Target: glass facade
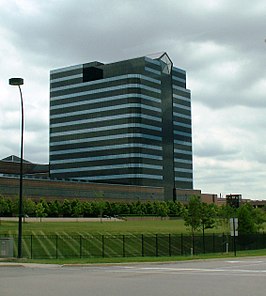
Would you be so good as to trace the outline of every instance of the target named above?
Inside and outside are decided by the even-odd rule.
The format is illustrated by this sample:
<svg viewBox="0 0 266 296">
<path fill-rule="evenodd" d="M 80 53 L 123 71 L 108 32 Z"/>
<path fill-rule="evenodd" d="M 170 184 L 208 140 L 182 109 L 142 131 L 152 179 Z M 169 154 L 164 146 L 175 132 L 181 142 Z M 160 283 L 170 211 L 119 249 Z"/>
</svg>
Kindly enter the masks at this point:
<svg viewBox="0 0 266 296">
<path fill-rule="evenodd" d="M 132 185 L 164 187 L 166 199 L 173 199 L 174 188 L 192 189 L 193 185 L 192 162 L 192 147 L 190 91 L 186 89 L 186 72 L 174 67 L 168 55 L 165 53 L 156 58 L 144 57 L 107 64 L 96 62 L 59 69 L 51 71 L 50 78 L 50 174 L 51 178 L 77 179 L 99 182 Z"/>
</svg>

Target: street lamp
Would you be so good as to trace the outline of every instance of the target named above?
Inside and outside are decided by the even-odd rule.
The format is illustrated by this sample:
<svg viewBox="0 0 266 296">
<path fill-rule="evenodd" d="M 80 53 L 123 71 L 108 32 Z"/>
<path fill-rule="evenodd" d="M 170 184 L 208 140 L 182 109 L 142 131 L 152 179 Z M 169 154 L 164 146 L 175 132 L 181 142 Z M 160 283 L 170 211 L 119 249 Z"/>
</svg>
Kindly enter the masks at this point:
<svg viewBox="0 0 266 296">
<path fill-rule="evenodd" d="M 20 94 L 21 104 L 21 142 L 20 163 L 20 180 L 19 201 L 19 213 L 18 234 L 18 258 L 22 258 L 22 227 L 23 207 L 23 199 L 22 195 L 23 185 L 23 144 L 24 124 L 24 115 L 23 100 L 21 88 L 20 86 L 24 84 L 24 82 L 22 78 L 10 78 L 9 81 L 9 85 L 13 85 L 18 86 Z"/>
</svg>

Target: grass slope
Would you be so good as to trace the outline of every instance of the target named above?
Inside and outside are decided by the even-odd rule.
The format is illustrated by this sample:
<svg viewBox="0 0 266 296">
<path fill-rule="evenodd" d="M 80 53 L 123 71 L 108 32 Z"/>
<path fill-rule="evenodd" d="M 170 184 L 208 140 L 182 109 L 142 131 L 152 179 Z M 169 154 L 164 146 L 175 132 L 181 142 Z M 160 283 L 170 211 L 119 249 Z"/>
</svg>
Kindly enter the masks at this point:
<svg viewBox="0 0 266 296">
<path fill-rule="evenodd" d="M 103 222 L 37 222 L 23 223 L 23 235 L 40 234 L 67 234 L 72 235 L 77 233 L 90 234 L 156 234 L 154 233 L 165 234 L 189 233 L 189 229 L 186 228 L 183 220 L 151 220 L 149 221 L 142 220 L 138 221 L 125 221 Z M 0 234 L 17 234 L 17 222 L 12 222 L 2 221 L 0 225 Z M 222 226 L 215 228 L 206 230 L 206 233 L 221 233 L 229 231 Z"/>
</svg>

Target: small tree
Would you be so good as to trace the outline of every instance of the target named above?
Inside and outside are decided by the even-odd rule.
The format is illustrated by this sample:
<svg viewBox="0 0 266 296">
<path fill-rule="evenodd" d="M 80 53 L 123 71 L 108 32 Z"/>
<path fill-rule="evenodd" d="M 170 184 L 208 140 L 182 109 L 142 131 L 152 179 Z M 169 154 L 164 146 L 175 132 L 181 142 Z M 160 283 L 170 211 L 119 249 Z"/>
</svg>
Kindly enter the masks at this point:
<svg viewBox="0 0 266 296">
<path fill-rule="evenodd" d="M 42 221 L 42 217 L 46 217 L 47 215 L 46 211 L 45 213 L 45 208 L 43 204 L 41 202 L 37 204 L 36 209 L 36 216 L 40 218 L 40 221 Z"/>
<path fill-rule="evenodd" d="M 34 215 L 36 212 L 36 203 L 30 199 L 29 198 L 25 200 L 24 203 L 24 214 L 30 216 L 34 216 Z"/>
<path fill-rule="evenodd" d="M 65 199 L 62 206 L 62 212 L 64 217 L 71 217 L 72 215 L 72 206 L 70 201 L 66 199 Z"/>
<path fill-rule="evenodd" d="M 238 220 L 238 229 L 240 234 L 244 234 L 253 233 L 258 231 L 263 228 L 263 223 L 266 221 L 264 212 L 259 209 L 254 209 L 251 204 L 245 203 L 239 208 L 237 212 Z"/>
<path fill-rule="evenodd" d="M 83 204 L 77 199 L 73 201 L 72 201 L 71 205 L 72 211 L 72 216 L 75 217 L 79 217 L 83 215 Z"/>
<path fill-rule="evenodd" d="M 203 237 L 203 250 L 205 254 L 205 229 L 210 229 L 214 227 L 216 222 L 216 216 L 217 210 L 215 205 L 213 204 L 211 204 L 201 203 L 200 208 L 200 215 L 201 225 Z"/>
<path fill-rule="evenodd" d="M 197 196 L 192 196 L 189 200 L 189 202 L 187 208 L 184 209 L 183 213 L 183 217 L 185 222 L 185 226 L 189 227 L 191 230 L 192 235 L 194 236 L 195 231 L 199 229 L 201 226 L 201 202 L 199 197 Z"/>
<path fill-rule="evenodd" d="M 255 208 L 257 209 L 253 209 L 252 214 L 253 218 L 255 222 L 256 227 L 256 231 L 260 231 L 260 230 L 264 229 L 263 225 L 266 221 L 266 216 L 265 211 L 259 208 Z"/>
</svg>

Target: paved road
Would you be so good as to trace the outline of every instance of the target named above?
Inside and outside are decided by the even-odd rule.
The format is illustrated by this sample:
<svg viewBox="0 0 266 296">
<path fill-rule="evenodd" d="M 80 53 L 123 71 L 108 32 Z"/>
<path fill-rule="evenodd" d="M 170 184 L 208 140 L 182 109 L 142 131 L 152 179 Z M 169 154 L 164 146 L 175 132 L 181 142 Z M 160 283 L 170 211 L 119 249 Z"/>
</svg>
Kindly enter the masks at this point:
<svg viewBox="0 0 266 296">
<path fill-rule="evenodd" d="M 229 260 L 216 260 L 154 264 L 133 264 L 78 267 L 80 266 L 36 265 L 33 264 L 21 266 L 0 266 L 0 295 L 7 296 L 53 296 L 82 296 L 86 295 L 101 296 L 134 296 L 138 295 L 153 296 L 188 296 L 234 296 L 238 295 L 245 296 L 262 296 L 266 295 L 266 257 Z"/>
</svg>

